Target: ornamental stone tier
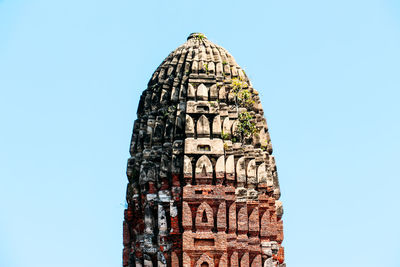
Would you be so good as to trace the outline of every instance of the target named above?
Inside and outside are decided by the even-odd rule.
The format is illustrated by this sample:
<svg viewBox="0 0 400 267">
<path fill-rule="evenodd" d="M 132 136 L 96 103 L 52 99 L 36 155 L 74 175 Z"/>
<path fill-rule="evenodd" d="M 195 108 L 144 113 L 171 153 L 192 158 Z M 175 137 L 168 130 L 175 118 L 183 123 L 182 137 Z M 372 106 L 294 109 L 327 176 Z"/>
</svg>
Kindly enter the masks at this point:
<svg viewBox="0 0 400 267">
<path fill-rule="evenodd" d="M 258 93 L 253 87 L 245 73 L 225 49 L 212 43 L 202 33 L 194 33 L 189 36 L 186 42 L 170 54 L 155 71 L 141 97 L 134 126 L 127 169 L 128 183 L 126 197 L 128 206 L 125 211 L 123 227 L 123 266 L 136 267 L 174 266 L 189 267 L 261 267 L 286 266 L 284 262 L 282 208 L 278 178 L 269 133 Z"/>
</svg>

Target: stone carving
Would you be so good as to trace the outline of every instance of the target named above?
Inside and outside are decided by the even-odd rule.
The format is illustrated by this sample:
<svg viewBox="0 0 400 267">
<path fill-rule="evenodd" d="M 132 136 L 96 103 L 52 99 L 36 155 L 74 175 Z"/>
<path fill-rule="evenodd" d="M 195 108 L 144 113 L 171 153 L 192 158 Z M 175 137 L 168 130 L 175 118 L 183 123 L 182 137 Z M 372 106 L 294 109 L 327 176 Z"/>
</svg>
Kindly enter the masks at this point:
<svg viewBox="0 0 400 267">
<path fill-rule="evenodd" d="M 222 154 L 222 156 L 220 156 L 216 162 L 215 167 L 215 169 L 216 183 L 220 185 L 224 182 L 225 172 L 225 158 Z"/>
<path fill-rule="evenodd" d="M 198 185 L 199 184 L 210 184 L 212 183 L 213 169 L 212 164 L 208 157 L 206 155 L 202 155 L 197 161 L 195 171 L 195 179 Z"/>
<path fill-rule="evenodd" d="M 193 120 L 191 116 L 187 115 L 186 116 L 186 122 L 185 129 L 185 133 L 187 137 L 194 137 L 195 131 L 194 121 Z"/>
<path fill-rule="evenodd" d="M 197 89 L 197 100 L 208 100 L 208 89 L 204 84 L 200 84 Z"/>
<path fill-rule="evenodd" d="M 212 208 L 205 202 L 203 202 L 198 208 L 196 214 L 196 218 L 195 220 L 196 230 L 212 231 L 211 230 L 214 225 L 214 216 Z"/>
<path fill-rule="evenodd" d="M 214 117 L 212 125 L 212 131 L 213 137 L 220 137 L 221 135 L 221 122 L 220 115 L 218 115 Z"/>
<path fill-rule="evenodd" d="M 196 33 L 189 36 L 188 40 L 169 55 L 155 71 L 140 99 L 137 113 L 138 117 L 134 124 L 127 169 L 128 183 L 126 197 L 128 206 L 124 213 L 123 234 L 123 266 L 136 267 L 170 266 L 183 267 L 247 267 L 286 266 L 284 262 L 282 209 L 279 184 L 270 137 L 258 94 L 244 72 L 227 51 L 207 40 L 204 35 Z"/>
<path fill-rule="evenodd" d="M 191 230 L 192 228 L 192 220 L 193 222 L 192 216 L 192 212 L 187 202 L 184 201 L 183 204 L 183 211 L 182 209 L 183 216 L 182 221 L 182 225 L 185 230 Z"/>
<path fill-rule="evenodd" d="M 209 137 L 210 135 L 210 127 L 209 122 L 206 116 L 204 115 L 203 115 L 198 119 L 197 123 L 197 127 L 196 134 L 197 132 L 197 137 Z"/>
<path fill-rule="evenodd" d="M 203 254 L 197 262 L 195 266 L 196 267 L 206 267 L 204 266 L 210 267 L 214 267 L 214 263 L 213 259 L 206 254 Z"/>
</svg>

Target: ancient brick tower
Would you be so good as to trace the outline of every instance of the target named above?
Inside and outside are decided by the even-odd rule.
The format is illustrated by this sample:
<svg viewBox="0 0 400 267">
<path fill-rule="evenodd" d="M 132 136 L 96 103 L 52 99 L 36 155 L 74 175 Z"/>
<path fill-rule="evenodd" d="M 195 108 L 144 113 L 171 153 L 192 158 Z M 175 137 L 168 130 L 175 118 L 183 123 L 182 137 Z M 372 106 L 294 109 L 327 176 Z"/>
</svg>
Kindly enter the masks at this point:
<svg viewBox="0 0 400 267">
<path fill-rule="evenodd" d="M 185 43 L 170 54 L 155 71 L 141 97 L 134 125 L 127 170 L 129 182 L 126 197 L 128 205 L 123 226 L 123 266 L 232 267 L 261 267 L 284 266 L 282 211 L 277 173 L 267 126 L 258 94 L 252 87 L 245 73 L 225 49 L 208 41 L 203 34 L 196 33 L 190 35 Z"/>
</svg>

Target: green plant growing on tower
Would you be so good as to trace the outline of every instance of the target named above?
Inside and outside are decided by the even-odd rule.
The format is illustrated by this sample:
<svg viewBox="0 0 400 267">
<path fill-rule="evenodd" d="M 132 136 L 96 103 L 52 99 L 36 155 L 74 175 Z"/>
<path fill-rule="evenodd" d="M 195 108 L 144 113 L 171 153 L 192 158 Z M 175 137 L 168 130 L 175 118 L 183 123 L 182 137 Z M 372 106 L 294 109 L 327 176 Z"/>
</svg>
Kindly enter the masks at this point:
<svg viewBox="0 0 400 267">
<path fill-rule="evenodd" d="M 229 149 L 229 148 L 228 144 L 224 142 L 224 146 L 223 144 L 224 148 L 225 151 Z"/>
<path fill-rule="evenodd" d="M 239 114 L 238 119 L 239 123 L 237 125 L 237 134 L 244 138 L 250 137 L 259 132 L 258 131 L 258 130 L 252 116 L 249 112 L 246 111 Z"/>
<path fill-rule="evenodd" d="M 168 117 L 169 113 L 168 110 L 164 110 L 163 115 L 163 117 L 164 119 Z"/>
<path fill-rule="evenodd" d="M 217 105 L 218 101 L 208 101 L 208 102 L 210 106 L 211 107 L 215 108 L 219 105 Z"/>
<path fill-rule="evenodd" d="M 221 134 L 221 138 L 224 140 L 228 140 L 229 138 L 229 134 L 222 131 Z"/>
<path fill-rule="evenodd" d="M 209 75 L 209 72 L 208 63 L 204 63 L 203 65 L 207 75 Z"/>
<path fill-rule="evenodd" d="M 239 78 L 233 78 L 232 81 L 232 91 L 235 97 L 235 100 L 238 107 L 240 107 L 251 108 L 254 104 L 255 102 L 253 98 L 253 94 L 248 88 L 248 84 L 241 79 Z"/>
<path fill-rule="evenodd" d="M 247 89 L 243 89 L 238 92 L 236 96 L 238 102 L 241 107 L 251 108 L 254 104 L 255 102 L 253 99 L 251 92 Z"/>
<path fill-rule="evenodd" d="M 243 89 L 248 87 L 248 84 L 240 78 L 233 78 L 231 82 L 232 85 L 232 89 L 235 94 L 236 94 L 240 91 L 243 90 Z"/>
<path fill-rule="evenodd" d="M 201 41 L 205 39 L 205 35 L 201 33 L 199 33 L 197 34 L 193 37 L 197 40 Z"/>
<path fill-rule="evenodd" d="M 266 140 L 261 144 L 261 148 L 263 151 L 267 151 L 268 143 L 268 141 Z"/>
</svg>

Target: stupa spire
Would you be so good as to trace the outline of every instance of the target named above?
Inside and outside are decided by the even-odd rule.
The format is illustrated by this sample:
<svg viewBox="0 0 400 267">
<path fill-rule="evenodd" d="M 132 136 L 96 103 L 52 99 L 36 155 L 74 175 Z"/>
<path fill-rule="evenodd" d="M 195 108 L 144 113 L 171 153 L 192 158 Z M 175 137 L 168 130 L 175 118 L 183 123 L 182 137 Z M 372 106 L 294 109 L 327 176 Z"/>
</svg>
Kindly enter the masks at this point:
<svg viewBox="0 0 400 267">
<path fill-rule="evenodd" d="M 282 208 L 278 178 L 268 129 L 259 96 L 245 73 L 225 49 L 212 43 L 201 33 L 191 33 L 185 43 L 169 54 L 153 74 L 141 97 L 133 131 L 127 170 L 128 182 L 126 197 L 128 205 L 123 226 L 123 266 L 174 266 L 195 267 L 206 266 L 233 267 L 284 266 Z"/>
</svg>

